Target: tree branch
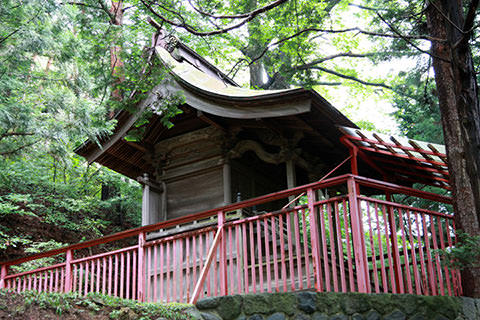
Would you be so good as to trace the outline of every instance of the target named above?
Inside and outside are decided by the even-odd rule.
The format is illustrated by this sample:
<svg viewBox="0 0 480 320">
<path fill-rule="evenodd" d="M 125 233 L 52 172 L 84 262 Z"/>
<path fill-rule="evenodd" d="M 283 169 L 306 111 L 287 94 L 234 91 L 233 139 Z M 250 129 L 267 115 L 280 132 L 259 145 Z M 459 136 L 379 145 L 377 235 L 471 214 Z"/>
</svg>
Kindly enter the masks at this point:
<svg viewBox="0 0 480 320">
<path fill-rule="evenodd" d="M 194 35 L 203 36 L 209 36 L 221 34 L 226 33 L 230 31 L 238 28 L 244 25 L 255 18 L 258 15 L 265 12 L 270 10 L 289 0 L 278 0 L 268 5 L 255 10 L 248 13 L 246 17 L 240 22 L 231 26 L 225 28 L 212 31 L 202 32 L 204 31 L 197 31 L 194 27 L 190 25 L 185 23 L 183 17 L 180 16 L 182 21 L 181 23 L 168 19 L 154 10 L 151 5 L 156 5 L 162 8 L 162 6 L 157 3 L 153 3 L 152 0 L 140 0 L 148 9 L 151 13 L 164 22 L 177 27 L 184 29 L 190 33 Z M 163 9 L 167 11 L 172 11 L 170 10 L 163 7 Z"/>
<path fill-rule="evenodd" d="M 464 33 L 464 29 L 463 29 L 458 25 L 453 22 L 439 7 L 435 4 L 435 1 L 429 1 L 428 4 L 432 5 L 440 14 L 443 18 L 449 22 L 453 27 L 459 31 L 459 32 Z"/>
<path fill-rule="evenodd" d="M 15 153 L 21 150 L 31 146 L 38 142 L 37 141 L 33 141 L 33 142 L 23 145 L 11 150 L 0 152 L 0 155 L 3 156 L 7 156 Z"/>
<path fill-rule="evenodd" d="M 106 5 L 102 0 L 97 0 L 97 2 L 99 5 L 102 11 L 104 11 L 108 16 L 110 20 L 111 24 L 115 24 L 115 16 L 111 13 L 109 9 Z"/>
<path fill-rule="evenodd" d="M 383 83 L 378 83 L 366 81 L 360 79 L 356 77 L 343 74 L 333 70 L 322 67 L 316 66 L 309 68 L 311 69 L 315 69 L 337 76 L 346 79 L 354 81 L 360 83 L 364 85 L 382 87 L 393 91 L 395 90 L 391 87 Z"/>
<path fill-rule="evenodd" d="M 479 0 L 473 0 L 470 4 L 466 16 L 463 28 L 462 29 L 462 33 L 463 35 L 459 42 L 457 46 L 461 48 L 467 47 L 466 46 L 466 45 L 474 29 L 474 23 L 477 9 L 478 9 L 479 4 Z"/>
<path fill-rule="evenodd" d="M 31 136 L 35 134 L 31 132 L 5 132 L 1 134 L 0 135 L 0 140 L 1 140 L 8 137 L 17 136 Z"/>
<path fill-rule="evenodd" d="M 348 52 L 344 53 L 339 53 L 328 56 L 322 58 L 316 59 L 308 63 L 306 63 L 302 65 L 296 66 L 291 69 L 296 70 L 305 70 L 311 68 L 311 67 L 329 60 L 332 60 L 336 58 L 342 57 L 363 58 L 376 55 L 373 53 L 369 53 L 359 54 Z"/>
<path fill-rule="evenodd" d="M 62 5 L 66 5 L 66 4 L 70 5 L 74 5 L 86 7 L 91 8 L 103 10 L 103 8 L 101 7 L 94 6 L 86 3 L 80 2 L 71 1 L 67 2 L 63 2 L 59 3 Z"/>
<path fill-rule="evenodd" d="M 268 11 L 288 1 L 289 0 L 278 0 L 271 3 L 265 6 L 249 12 L 247 13 L 240 14 L 234 15 L 214 15 L 203 11 L 194 5 L 192 4 L 191 0 L 188 0 L 189 3 L 194 10 L 202 15 L 215 19 L 242 19 L 247 18 L 252 15 L 257 15 L 264 12 Z"/>
<path fill-rule="evenodd" d="M 441 57 L 437 56 L 430 52 L 422 49 L 412 42 L 413 41 L 409 40 L 413 38 L 404 35 L 399 31 L 384 18 L 381 14 L 377 12 L 377 16 L 396 34 L 397 34 L 399 38 L 403 39 L 405 41 L 413 47 L 420 52 L 441 60 L 448 63 L 451 62 Z M 439 40 L 434 40 L 431 37 L 430 41 L 437 41 Z M 446 40 L 441 40 L 444 41 Z"/>
<path fill-rule="evenodd" d="M 18 32 L 23 28 L 23 26 L 30 23 L 38 17 L 40 12 L 42 9 L 42 7 L 38 9 L 32 18 L 27 21 L 26 23 L 10 33 L 4 37 L 2 38 L 0 38 L 0 45 L 12 36 Z"/>
</svg>

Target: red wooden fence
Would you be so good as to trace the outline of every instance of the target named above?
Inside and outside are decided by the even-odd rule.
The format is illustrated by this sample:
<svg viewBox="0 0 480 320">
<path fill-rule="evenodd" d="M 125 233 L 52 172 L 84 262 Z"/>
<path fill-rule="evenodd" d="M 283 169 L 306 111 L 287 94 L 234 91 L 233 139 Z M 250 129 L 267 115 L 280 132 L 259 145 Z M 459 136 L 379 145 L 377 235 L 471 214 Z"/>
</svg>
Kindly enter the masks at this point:
<svg viewBox="0 0 480 320">
<path fill-rule="evenodd" d="M 352 175 L 345 175 L 293 189 L 287 190 L 169 221 L 130 230 L 102 238 L 3 263 L 0 278 L 0 287 L 17 291 L 34 290 L 48 292 L 76 292 L 83 294 L 94 292 L 143 301 L 161 301 L 196 302 L 200 297 L 232 294 L 292 291 L 315 287 L 316 291 L 350 292 L 405 293 L 428 295 L 461 295 L 460 272 L 445 267 L 434 250 L 452 247 L 455 241 L 453 217 L 448 214 L 412 207 L 392 201 L 391 194 L 399 194 L 449 204 L 452 200 L 442 196 Z M 306 192 L 304 203 L 274 212 L 263 212 L 246 218 L 230 212 L 246 211 L 250 207 L 285 198 Z M 137 237 L 135 245 L 117 250 L 93 255 L 84 253 L 116 240 Z M 12 272 L 16 266 L 46 257 L 58 259 L 60 263 L 29 271 L 18 273 Z M 190 226 L 189 230 L 176 233 L 168 229 L 179 225 Z M 363 190 L 378 196 L 370 197 L 360 195 Z M 379 192 L 387 195 L 378 198 Z"/>
</svg>

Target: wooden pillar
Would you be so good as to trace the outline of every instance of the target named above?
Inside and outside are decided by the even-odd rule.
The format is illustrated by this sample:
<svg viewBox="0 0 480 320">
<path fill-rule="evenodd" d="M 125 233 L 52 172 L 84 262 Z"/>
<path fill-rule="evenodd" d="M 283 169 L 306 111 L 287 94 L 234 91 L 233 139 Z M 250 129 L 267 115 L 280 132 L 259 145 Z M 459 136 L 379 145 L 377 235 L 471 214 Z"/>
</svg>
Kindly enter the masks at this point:
<svg viewBox="0 0 480 320">
<path fill-rule="evenodd" d="M 286 161 L 286 167 L 287 185 L 287 189 L 291 189 L 295 187 L 296 185 L 296 180 L 295 165 L 294 160 L 290 159 Z M 294 201 L 292 200 L 296 197 L 293 195 L 289 197 L 289 202 Z M 295 206 L 295 203 L 293 203 L 289 206 Z"/>
<path fill-rule="evenodd" d="M 5 277 L 7 276 L 8 272 L 8 267 L 7 265 L 3 265 L 1 266 L 0 277 L 0 289 L 5 288 Z"/>
<path fill-rule="evenodd" d="M 67 292 L 65 293 L 71 292 L 72 288 L 73 279 L 72 276 L 72 269 L 73 251 L 69 249 L 66 253 L 65 275 L 64 292 Z"/>
<path fill-rule="evenodd" d="M 152 221 L 151 217 L 150 216 L 151 212 L 150 211 L 150 187 L 148 181 L 148 175 L 146 172 L 143 177 L 144 184 L 143 185 L 142 206 L 142 226 L 149 225 Z"/>
<path fill-rule="evenodd" d="M 161 181 L 162 192 L 161 203 L 160 207 L 161 207 L 160 217 L 160 221 L 166 221 L 167 219 L 167 213 L 168 215 L 167 208 L 168 197 L 167 190 L 167 186 L 165 182 L 166 181 Z"/>
<path fill-rule="evenodd" d="M 358 149 L 355 147 L 354 147 L 350 149 L 351 159 L 351 173 L 355 175 L 358 175 L 358 163 L 357 159 Z"/>
<path fill-rule="evenodd" d="M 231 168 L 230 164 L 229 159 L 224 159 L 223 168 L 223 185 L 224 201 L 224 205 L 227 205 L 232 203 L 231 179 Z"/>
<path fill-rule="evenodd" d="M 358 292 L 363 293 L 368 293 L 369 289 L 369 273 L 367 259 L 366 249 L 364 241 L 365 235 L 363 229 L 362 215 L 357 196 L 358 192 L 358 185 L 353 177 L 349 178 L 347 183 L 348 189 L 348 195 L 350 210 L 351 224 L 353 245 L 357 277 Z"/>
<path fill-rule="evenodd" d="M 295 187 L 296 185 L 296 181 L 295 164 L 293 160 L 291 159 L 286 161 L 286 166 L 287 184 L 287 188 L 290 189 Z"/>
</svg>

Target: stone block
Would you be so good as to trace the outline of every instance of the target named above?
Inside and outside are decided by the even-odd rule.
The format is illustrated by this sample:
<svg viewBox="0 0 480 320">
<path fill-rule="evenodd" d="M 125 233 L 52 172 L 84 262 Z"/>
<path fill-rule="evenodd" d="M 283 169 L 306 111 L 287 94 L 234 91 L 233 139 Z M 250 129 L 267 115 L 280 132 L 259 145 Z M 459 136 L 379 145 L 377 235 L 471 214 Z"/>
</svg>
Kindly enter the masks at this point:
<svg viewBox="0 0 480 320">
<path fill-rule="evenodd" d="M 217 315 L 212 313 L 206 312 L 201 312 L 201 317 L 202 315 L 203 320 L 221 320 L 221 318 Z"/>
<path fill-rule="evenodd" d="M 188 308 L 183 311 L 185 314 L 189 315 L 192 320 L 202 320 L 202 317 L 200 311 L 195 307 L 193 306 Z"/>
<path fill-rule="evenodd" d="M 328 319 L 330 320 L 348 320 L 348 316 L 342 313 L 338 313 L 334 315 L 333 315 Z"/>
<path fill-rule="evenodd" d="M 365 315 L 365 320 L 379 320 L 381 319 L 381 315 L 375 310 L 369 310 Z"/>
<path fill-rule="evenodd" d="M 351 320 L 364 320 L 364 319 L 363 315 L 359 314 L 360 313 L 356 313 L 351 316 Z"/>
<path fill-rule="evenodd" d="M 313 313 L 311 317 L 312 319 L 313 320 L 328 320 L 329 317 L 324 313 L 318 312 L 314 312 L 316 313 Z"/>
<path fill-rule="evenodd" d="M 282 312 L 289 316 L 291 316 L 296 313 L 295 312 L 296 305 L 297 299 L 294 294 L 290 293 L 279 293 L 271 295 L 268 299 L 273 311 L 278 312 Z"/>
<path fill-rule="evenodd" d="M 464 316 L 466 320 L 471 320 L 478 319 L 477 316 L 476 306 L 475 299 L 466 297 L 461 297 L 463 307 L 462 310 L 463 316 Z"/>
<path fill-rule="evenodd" d="M 264 319 L 262 315 L 258 314 L 255 314 L 251 315 L 249 318 L 248 316 L 248 320 L 262 320 Z"/>
<path fill-rule="evenodd" d="M 410 320 L 427 320 L 423 314 L 414 314 L 413 316 L 408 319 Z"/>
<path fill-rule="evenodd" d="M 213 309 L 217 307 L 218 305 L 218 299 L 216 298 L 207 297 L 199 300 L 196 305 L 197 308 L 201 310 L 209 309 Z"/>
<path fill-rule="evenodd" d="M 406 315 L 402 312 L 400 310 L 396 310 L 384 316 L 383 320 L 404 320 L 406 319 Z"/>
<path fill-rule="evenodd" d="M 351 315 L 355 313 L 362 313 L 367 311 L 371 309 L 371 298 L 373 297 L 365 294 L 352 293 L 348 293 L 343 296 L 341 300 L 341 304 L 342 308 L 346 314 Z"/>
<path fill-rule="evenodd" d="M 311 320 L 311 317 L 308 315 L 302 313 L 298 313 L 293 316 L 292 320 Z"/>
<path fill-rule="evenodd" d="M 316 299 L 317 295 L 313 292 L 305 291 L 306 292 L 301 292 L 297 293 L 297 300 L 298 304 L 297 306 L 299 310 L 304 312 L 308 314 L 312 314 L 316 309 Z"/>
<path fill-rule="evenodd" d="M 225 320 L 231 320 L 236 318 L 240 315 L 242 307 L 242 297 L 238 295 L 232 296 L 226 296 L 218 298 L 218 302 L 217 311 L 220 317 Z"/>
<path fill-rule="evenodd" d="M 274 296 L 263 294 L 258 294 L 256 295 L 250 294 L 244 296 L 243 303 L 243 307 L 244 313 L 248 315 L 257 314 L 269 314 L 273 312 L 273 307 L 270 301 Z"/>
<path fill-rule="evenodd" d="M 318 311 L 323 312 L 330 314 L 333 314 L 342 312 L 341 308 L 342 294 L 332 293 L 328 293 L 324 292 L 322 293 L 317 293 L 317 297 L 316 306 Z"/>
<path fill-rule="evenodd" d="M 285 314 L 280 312 L 277 312 L 267 317 L 266 320 L 286 320 Z"/>
</svg>

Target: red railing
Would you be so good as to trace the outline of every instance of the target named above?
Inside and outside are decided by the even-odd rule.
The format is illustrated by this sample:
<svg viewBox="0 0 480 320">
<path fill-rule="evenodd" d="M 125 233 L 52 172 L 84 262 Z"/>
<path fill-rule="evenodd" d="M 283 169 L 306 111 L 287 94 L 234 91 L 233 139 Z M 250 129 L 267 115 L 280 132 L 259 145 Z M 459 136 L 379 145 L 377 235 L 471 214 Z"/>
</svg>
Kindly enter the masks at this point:
<svg viewBox="0 0 480 320">
<path fill-rule="evenodd" d="M 392 201 L 391 194 L 398 194 L 448 204 L 451 198 L 352 175 L 345 175 L 304 186 L 267 195 L 177 219 L 126 231 L 102 238 L 3 263 L 0 278 L 0 287 L 19 291 L 32 290 L 54 292 L 100 293 L 143 301 L 165 301 L 196 302 L 200 297 L 233 294 L 290 291 L 314 288 L 318 291 L 350 292 L 405 293 L 428 295 L 461 295 L 460 272 L 444 267 L 435 249 L 445 249 L 453 246 L 455 241 L 453 217 L 447 214 L 409 206 Z M 305 193 L 303 200 L 277 211 L 252 214 L 250 209 L 283 199 L 289 204 L 288 197 Z M 136 245 L 105 253 L 93 254 L 88 252 L 100 251 L 102 246 L 137 236 Z M 15 273 L 15 268 L 42 258 L 57 259 L 50 266 L 29 271 Z M 378 196 L 368 197 L 360 195 L 360 191 Z M 248 218 L 240 213 L 251 213 Z"/>
</svg>

